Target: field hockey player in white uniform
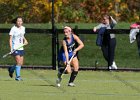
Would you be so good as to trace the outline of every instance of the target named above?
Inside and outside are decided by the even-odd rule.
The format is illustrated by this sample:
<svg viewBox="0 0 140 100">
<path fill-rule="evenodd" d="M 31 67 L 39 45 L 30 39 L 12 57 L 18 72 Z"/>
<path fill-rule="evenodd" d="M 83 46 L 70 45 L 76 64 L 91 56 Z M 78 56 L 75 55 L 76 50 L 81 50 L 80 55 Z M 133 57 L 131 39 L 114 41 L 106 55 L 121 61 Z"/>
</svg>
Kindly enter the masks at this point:
<svg viewBox="0 0 140 100">
<path fill-rule="evenodd" d="M 11 51 L 13 51 L 12 56 L 13 56 L 16 62 L 17 63 L 13 66 L 8 68 L 9 74 L 9 75 L 12 79 L 13 77 L 14 70 L 16 75 L 15 80 L 20 81 L 22 80 L 20 74 L 21 66 L 23 65 L 24 57 L 23 58 L 24 52 L 24 48 L 22 48 L 24 47 L 18 48 L 24 44 L 27 45 L 28 43 L 25 37 L 24 36 L 25 32 L 25 28 L 23 25 L 22 27 L 23 21 L 22 17 L 17 17 L 17 18 L 13 20 L 14 25 L 15 24 L 11 29 L 9 34 L 10 36 L 9 43 Z M 18 50 L 15 49 L 19 48 Z M 13 50 L 17 50 L 15 51 Z"/>
</svg>

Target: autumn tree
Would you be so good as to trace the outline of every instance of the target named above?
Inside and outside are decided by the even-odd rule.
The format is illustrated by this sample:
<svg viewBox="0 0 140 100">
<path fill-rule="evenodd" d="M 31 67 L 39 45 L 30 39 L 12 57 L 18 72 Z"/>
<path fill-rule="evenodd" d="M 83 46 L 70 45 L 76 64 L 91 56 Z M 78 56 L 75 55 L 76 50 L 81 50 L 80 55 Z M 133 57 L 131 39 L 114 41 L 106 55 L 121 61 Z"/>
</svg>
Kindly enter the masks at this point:
<svg viewBox="0 0 140 100">
<path fill-rule="evenodd" d="M 88 20 L 88 16 L 85 15 L 85 12 L 83 8 L 82 7 L 81 2 L 85 1 L 83 0 L 63 0 L 62 7 L 61 5 L 60 11 L 59 22 L 70 22 L 68 23 L 77 22 L 86 22 Z"/>
<path fill-rule="evenodd" d="M 130 22 L 139 20 L 140 10 L 140 1 L 138 0 L 54 0 L 55 2 L 54 9 L 55 7 L 55 22 L 57 23 L 70 22 L 68 23 L 83 22 L 87 23 L 86 22 L 90 23 L 95 22 L 99 22 L 102 15 L 107 14 L 109 14 L 119 21 L 128 21 Z M 53 0 L 0 0 L 0 13 L 1 11 L 0 18 L 0 23 L 7 23 L 11 22 L 12 19 L 19 15 L 24 17 L 24 21 L 28 23 L 46 23 L 51 22 L 52 3 L 51 1 Z"/>
<path fill-rule="evenodd" d="M 1 0 L 0 3 L 0 12 L 1 10 L 0 18 L 0 22 L 9 22 L 14 18 L 19 15 L 24 17 L 25 22 L 31 22 L 35 23 L 33 22 L 39 23 L 39 22 L 43 23 L 50 22 L 51 20 L 51 16 L 52 4 L 51 0 Z M 62 0 L 55 0 L 55 15 L 57 15 L 58 11 L 58 9 L 61 5 L 62 4 Z"/>
</svg>

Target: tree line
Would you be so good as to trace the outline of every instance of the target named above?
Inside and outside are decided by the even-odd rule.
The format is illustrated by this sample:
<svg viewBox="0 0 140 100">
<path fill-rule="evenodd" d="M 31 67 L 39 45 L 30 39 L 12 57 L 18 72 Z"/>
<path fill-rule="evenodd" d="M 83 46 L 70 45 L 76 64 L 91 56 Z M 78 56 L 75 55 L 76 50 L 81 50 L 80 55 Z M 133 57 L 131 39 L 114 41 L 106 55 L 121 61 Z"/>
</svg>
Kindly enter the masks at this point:
<svg viewBox="0 0 140 100">
<path fill-rule="evenodd" d="M 126 22 L 138 21 L 140 16 L 139 17 L 140 11 L 140 1 L 138 0 L 54 0 L 55 4 L 54 3 L 55 15 L 55 22 L 58 23 L 63 23 L 63 22 L 67 23 L 71 23 L 80 22 L 86 23 L 99 22 L 103 14 L 108 14 L 114 17 L 119 21 L 128 21 Z M 28 23 L 47 23 L 51 22 L 52 0 L 0 0 L 0 13 L 1 11 L 0 18 L 0 23 L 10 23 L 12 19 L 16 17 L 17 16 L 23 16 L 25 22 Z"/>
</svg>

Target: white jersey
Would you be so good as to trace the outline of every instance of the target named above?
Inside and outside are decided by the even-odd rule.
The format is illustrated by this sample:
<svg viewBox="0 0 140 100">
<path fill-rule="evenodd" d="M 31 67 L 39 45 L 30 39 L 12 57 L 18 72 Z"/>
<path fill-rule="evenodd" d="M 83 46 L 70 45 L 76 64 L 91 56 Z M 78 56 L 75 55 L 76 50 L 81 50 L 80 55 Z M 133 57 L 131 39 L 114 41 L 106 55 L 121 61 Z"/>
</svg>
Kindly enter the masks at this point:
<svg viewBox="0 0 140 100">
<path fill-rule="evenodd" d="M 19 27 L 15 26 L 13 26 L 10 31 L 9 35 L 13 36 L 12 37 L 12 49 L 16 49 L 20 46 L 23 45 L 23 41 L 25 32 L 25 27 L 23 26 Z M 23 50 L 23 46 L 22 48 L 18 49 L 19 50 Z"/>
</svg>

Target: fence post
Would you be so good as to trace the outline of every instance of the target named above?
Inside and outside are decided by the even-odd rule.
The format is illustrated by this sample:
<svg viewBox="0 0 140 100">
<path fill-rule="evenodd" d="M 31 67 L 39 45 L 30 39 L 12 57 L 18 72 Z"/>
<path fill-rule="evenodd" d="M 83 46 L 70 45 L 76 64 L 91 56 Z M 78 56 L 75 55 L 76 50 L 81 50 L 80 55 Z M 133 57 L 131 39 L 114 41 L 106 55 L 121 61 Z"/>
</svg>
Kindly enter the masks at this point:
<svg viewBox="0 0 140 100">
<path fill-rule="evenodd" d="M 56 31 L 55 26 L 53 30 L 52 28 L 52 69 L 54 69 L 55 71 L 56 67 Z"/>
<path fill-rule="evenodd" d="M 61 45 L 59 44 L 59 35 L 58 35 L 58 32 L 56 31 L 57 58 L 59 54 L 59 46 Z M 57 65 L 59 65 L 58 59 L 57 59 Z M 57 30 L 57 29 L 56 29 Z"/>
<path fill-rule="evenodd" d="M 52 69 L 54 69 L 55 71 L 56 67 L 56 32 L 54 18 L 54 0 L 52 0 Z"/>
</svg>

